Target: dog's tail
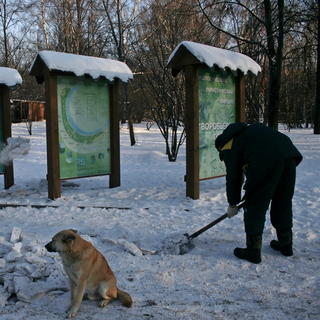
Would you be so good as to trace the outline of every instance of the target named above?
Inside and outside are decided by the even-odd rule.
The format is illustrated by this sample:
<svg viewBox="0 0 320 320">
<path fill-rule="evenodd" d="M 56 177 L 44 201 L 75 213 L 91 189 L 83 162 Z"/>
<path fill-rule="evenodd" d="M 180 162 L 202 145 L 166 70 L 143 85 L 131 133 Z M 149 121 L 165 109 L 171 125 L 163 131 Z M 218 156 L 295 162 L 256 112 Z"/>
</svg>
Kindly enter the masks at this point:
<svg viewBox="0 0 320 320">
<path fill-rule="evenodd" d="M 128 307 L 128 308 L 132 306 L 132 302 L 133 302 L 131 297 L 128 293 L 123 291 L 118 288 L 117 290 L 118 298 L 124 306 Z"/>
</svg>

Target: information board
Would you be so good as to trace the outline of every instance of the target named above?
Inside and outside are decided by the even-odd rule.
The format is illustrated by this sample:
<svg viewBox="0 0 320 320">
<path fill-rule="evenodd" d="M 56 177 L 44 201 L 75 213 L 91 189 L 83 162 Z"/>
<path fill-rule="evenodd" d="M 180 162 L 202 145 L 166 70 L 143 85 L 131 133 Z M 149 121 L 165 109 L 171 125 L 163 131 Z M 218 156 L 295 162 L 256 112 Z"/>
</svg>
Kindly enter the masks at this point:
<svg viewBox="0 0 320 320">
<path fill-rule="evenodd" d="M 109 88 L 107 80 L 95 80 L 90 78 L 69 76 L 57 76 L 58 115 L 59 139 L 59 151 L 60 179 L 73 178 L 109 174 L 110 172 L 110 111 Z"/>
<path fill-rule="evenodd" d="M 235 90 L 235 78 L 232 72 L 224 71 L 213 71 L 206 69 L 200 69 L 199 72 L 199 147 L 199 167 L 200 165 L 199 179 L 204 179 L 221 176 L 226 174 L 224 163 L 219 158 L 219 154 L 215 147 L 215 138 L 231 123 L 236 121 Z"/>
</svg>

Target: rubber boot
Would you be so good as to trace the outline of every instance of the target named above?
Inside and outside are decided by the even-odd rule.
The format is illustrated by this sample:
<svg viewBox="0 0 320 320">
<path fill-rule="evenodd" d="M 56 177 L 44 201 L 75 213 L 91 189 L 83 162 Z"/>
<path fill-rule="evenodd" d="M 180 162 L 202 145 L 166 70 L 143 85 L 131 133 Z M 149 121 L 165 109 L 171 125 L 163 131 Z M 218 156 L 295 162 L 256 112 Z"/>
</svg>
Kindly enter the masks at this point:
<svg viewBox="0 0 320 320">
<path fill-rule="evenodd" d="M 261 253 L 262 239 L 262 235 L 247 235 L 246 238 L 246 242 L 247 248 L 235 248 L 234 251 L 234 255 L 239 258 L 242 259 L 246 260 L 253 263 L 257 264 L 261 262 Z"/>
<path fill-rule="evenodd" d="M 291 256 L 293 255 L 292 242 L 292 231 L 291 229 L 287 229 L 285 230 L 276 230 L 278 240 L 272 240 L 270 243 L 271 248 L 275 250 L 280 252 L 282 255 L 287 256 Z"/>
</svg>

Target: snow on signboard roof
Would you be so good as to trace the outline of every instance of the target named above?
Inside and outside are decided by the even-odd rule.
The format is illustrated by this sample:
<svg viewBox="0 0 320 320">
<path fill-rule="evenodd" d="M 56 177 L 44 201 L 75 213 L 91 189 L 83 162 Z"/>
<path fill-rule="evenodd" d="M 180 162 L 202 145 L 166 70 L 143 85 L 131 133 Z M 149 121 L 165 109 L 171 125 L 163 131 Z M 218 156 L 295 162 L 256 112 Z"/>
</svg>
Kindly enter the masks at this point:
<svg viewBox="0 0 320 320">
<path fill-rule="evenodd" d="M 17 85 L 22 83 L 22 79 L 21 76 L 17 70 L 12 68 L 4 67 L 0 67 L 0 84 L 3 84 L 9 87 Z"/>
<path fill-rule="evenodd" d="M 175 59 L 178 52 L 183 47 L 195 57 L 199 63 L 202 63 L 206 65 L 211 68 L 215 65 L 222 69 L 228 68 L 233 71 L 240 70 L 246 75 L 249 71 L 256 75 L 261 71 L 261 67 L 252 59 L 246 55 L 228 50 L 215 47 L 194 42 L 187 41 L 183 41 L 177 46 L 170 56 L 167 64 L 169 67 L 173 64 L 175 65 L 179 65 L 179 58 Z"/>
<path fill-rule="evenodd" d="M 43 61 L 49 70 L 53 71 L 51 70 L 66 72 L 71 72 L 78 76 L 88 75 L 95 79 L 100 77 L 104 77 L 110 81 L 112 81 L 116 78 L 119 78 L 122 82 L 127 82 L 131 79 L 133 79 L 133 75 L 131 70 L 125 63 L 115 60 L 96 57 L 79 55 L 74 54 L 51 51 L 43 50 L 45 51 L 40 51 L 38 55 Z M 32 69 L 37 59 L 37 57 L 30 69 L 31 71 Z"/>
</svg>

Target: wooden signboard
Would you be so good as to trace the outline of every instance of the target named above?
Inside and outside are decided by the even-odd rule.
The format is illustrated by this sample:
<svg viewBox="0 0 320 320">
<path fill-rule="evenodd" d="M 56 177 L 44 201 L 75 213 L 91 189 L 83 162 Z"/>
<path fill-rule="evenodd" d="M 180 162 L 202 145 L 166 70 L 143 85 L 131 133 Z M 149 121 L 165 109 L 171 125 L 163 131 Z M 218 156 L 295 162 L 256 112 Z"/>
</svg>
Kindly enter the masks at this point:
<svg viewBox="0 0 320 320">
<path fill-rule="evenodd" d="M 200 181 L 220 177 L 226 175 L 224 162 L 220 161 L 218 152 L 215 147 L 215 139 L 231 122 L 245 122 L 245 91 L 244 74 L 240 69 L 232 70 L 227 67 L 219 67 L 213 63 L 213 66 L 208 66 L 207 60 L 223 62 L 227 60 L 225 50 L 190 42 L 182 42 L 181 44 L 169 58 L 168 67 L 172 68 L 172 72 L 175 77 L 182 69 L 185 76 L 185 87 L 186 101 L 185 118 L 186 140 L 186 195 L 194 199 L 198 199 L 200 195 Z M 247 59 L 245 63 L 247 67 L 249 57 L 235 53 L 231 53 L 241 57 L 235 56 L 235 60 Z M 213 56 L 219 54 L 223 55 L 223 59 L 217 59 L 210 57 L 211 51 Z M 258 70 L 260 67 L 253 61 L 252 66 Z M 204 52 L 203 57 L 201 50 Z"/>
<path fill-rule="evenodd" d="M 232 122 L 244 122 L 244 81 L 241 72 L 236 75 L 220 70 L 213 71 L 200 65 L 185 66 L 186 106 L 185 124 L 186 130 L 186 195 L 193 199 L 198 199 L 200 195 L 200 181 L 220 177 L 225 175 L 225 168 L 224 163 L 220 161 L 218 152 L 215 148 L 214 142 L 216 137 Z"/>
<path fill-rule="evenodd" d="M 95 79 L 87 75 L 77 76 L 73 73 L 54 70 L 50 70 L 38 54 L 30 73 L 36 77 L 39 83 L 45 81 L 46 103 L 47 160 L 48 178 L 48 198 L 55 199 L 61 197 L 61 180 L 104 175 L 109 175 L 109 188 L 120 186 L 120 167 L 119 110 L 119 79 L 115 78 L 112 82 L 102 77 Z"/>
</svg>

